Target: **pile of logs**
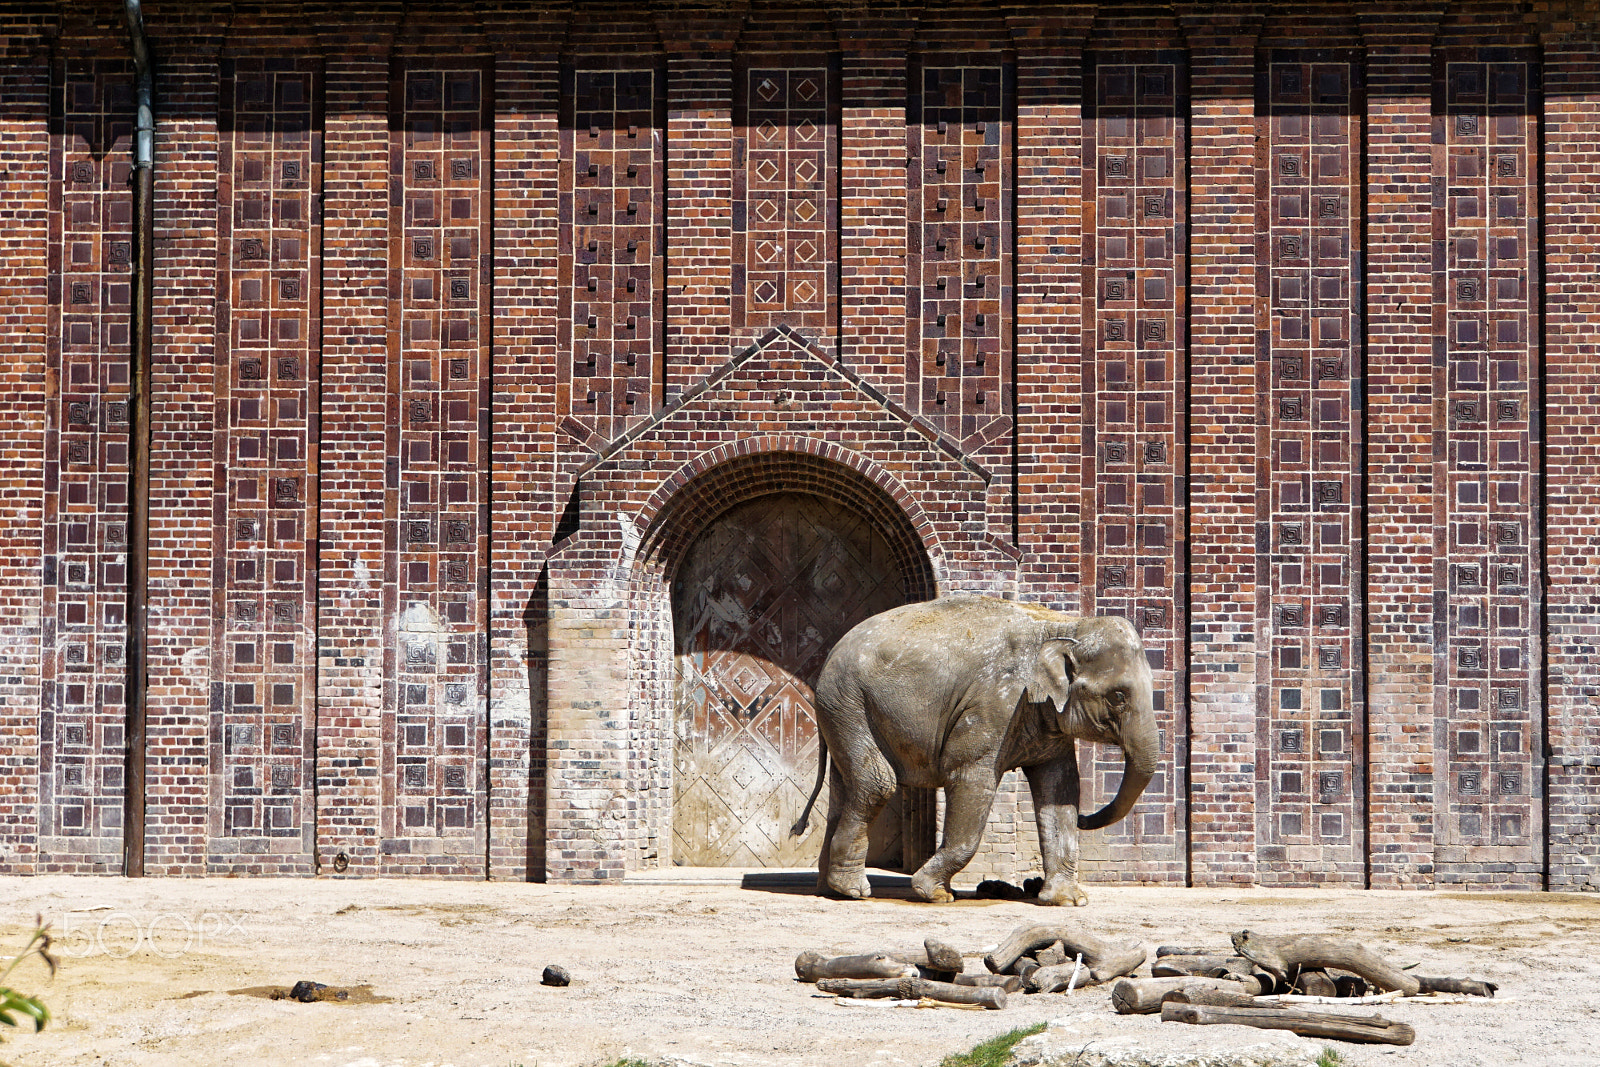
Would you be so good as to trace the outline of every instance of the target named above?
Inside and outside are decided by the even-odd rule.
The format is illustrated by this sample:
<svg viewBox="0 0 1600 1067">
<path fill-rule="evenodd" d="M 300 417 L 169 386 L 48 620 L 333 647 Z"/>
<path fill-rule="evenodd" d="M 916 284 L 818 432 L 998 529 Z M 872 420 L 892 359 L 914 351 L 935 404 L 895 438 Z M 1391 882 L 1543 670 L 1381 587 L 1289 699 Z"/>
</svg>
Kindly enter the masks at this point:
<svg viewBox="0 0 1600 1067">
<path fill-rule="evenodd" d="M 1370 989 L 1403 997 L 1438 991 L 1492 997 L 1497 987 L 1491 982 L 1409 975 L 1359 943 L 1317 935 L 1273 937 L 1245 930 L 1232 935 L 1232 954 L 1219 954 L 1178 946 L 1159 946 L 1151 978 L 1121 980 L 1112 991 L 1113 1006 L 1120 1014 L 1161 1013 L 1163 1020 L 1199 1024 L 1231 1024 L 1289 1030 L 1302 1036 L 1399 1045 L 1411 1045 L 1415 1035 L 1411 1026 L 1375 1015 L 1298 1009 L 1278 997 L 1297 997 L 1303 1002 L 1363 999 Z"/>
<path fill-rule="evenodd" d="M 989 974 L 966 974 L 962 952 L 931 937 L 924 942 L 925 959 L 913 960 L 887 952 L 831 957 L 808 949 L 795 959 L 796 975 L 801 982 L 815 983 L 820 991 L 844 997 L 881 997 L 954 1004 L 975 1005 L 990 1009 L 1005 1008 L 1007 993 L 1061 992 L 1107 981 L 1134 971 L 1146 960 L 1145 949 L 1136 942 L 1109 941 L 1067 925 L 1021 926 L 984 958 Z"/>
<path fill-rule="evenodd" d="M 1496 984 L 1476 980 L 1419 976 L 1407 973 L 1358 942 L 1311 934 L 1274 937 L 1245 930 L 1232 935 L 1231 951 L 1216 952 L 1200 947 L 1165 945 L 1158 947 L 1149 978 L 1130 977 L 1146 960 L 1146 950 L 1138 942 L 1104 939 L 1068 924 L 1022 925 L 983 957 L 988 973 L 966 973 L 963 953 L 940 940 L 926 939 L 921 960 L 884 952 L 832 957 L 808 949 L 794 961 L 798 979 L 843 998 L 880 998 L 1003 1009 L 1010 993 L 1072 992 L 1075 988 L 1115 981 L 1110 1000 L 1119 1014 L 1160 1014 L 1164 1021 L 1198 1024 L 1230 1024 L 1289 1030 L 1301 1036 L 1409 1046 L 1416 1036 L 1409 1025 L 1369 1013 L 1305 1009 L 1304 1004 L 1350 1007 L 1433 993 L 1494 997 Z"/>
</svg>

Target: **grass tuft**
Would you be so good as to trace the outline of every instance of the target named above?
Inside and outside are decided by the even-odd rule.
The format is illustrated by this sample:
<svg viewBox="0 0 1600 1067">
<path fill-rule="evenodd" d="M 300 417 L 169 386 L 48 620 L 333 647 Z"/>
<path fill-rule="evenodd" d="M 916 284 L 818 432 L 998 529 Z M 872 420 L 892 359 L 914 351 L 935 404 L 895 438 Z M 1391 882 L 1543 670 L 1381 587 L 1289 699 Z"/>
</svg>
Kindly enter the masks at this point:
<svg viewBox="0 0 1600 1067">
<path fill-rule="evenodd" d="M 1346 1063 L 1338 1049 L 1330 1046 L 1324 1046 L 1315 1062 L 1317 1067 L 1339 1067 Z"/>
<path fill-rule="evenodd" d="M 1042 1022 L 1029 1027 L 1019 1028 L 980 1043 L 968 1052 L 951 1054 L 941 1062 L 940 1067 L 1004 1067 L 1016 1045 L 1025 1038 L 1043 1032 L 1047 1024 Z"/>
</svg>

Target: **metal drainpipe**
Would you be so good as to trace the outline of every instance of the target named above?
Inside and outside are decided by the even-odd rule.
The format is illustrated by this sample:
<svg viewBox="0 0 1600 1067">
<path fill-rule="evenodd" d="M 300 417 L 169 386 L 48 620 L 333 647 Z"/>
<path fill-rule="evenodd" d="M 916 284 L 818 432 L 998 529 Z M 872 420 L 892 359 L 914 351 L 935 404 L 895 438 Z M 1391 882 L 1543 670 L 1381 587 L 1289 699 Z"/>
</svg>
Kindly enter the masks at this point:
<svg viewBox="0 0 1600 1067">
<path fill-rule="evenodd" d="M 153 113 L 154 82 L 150 55 L 144 33 L 140 0 L 124 0 L 136 79 L 136 124 L 131 181 L 133 193 L 133 232 L 130 379 L 130 482 L 127 537 L 128 611 L 125 698 L 126 717 L 125 744 L 124 873 L 131 878 L 144 875 L 145 787 L 147 695 L 147 645 L 149 516 L 148 505 L 151 436 L 150 429 L 150 380 L 154 211 L 153 202 L 154 120 Z"/>
</svg>

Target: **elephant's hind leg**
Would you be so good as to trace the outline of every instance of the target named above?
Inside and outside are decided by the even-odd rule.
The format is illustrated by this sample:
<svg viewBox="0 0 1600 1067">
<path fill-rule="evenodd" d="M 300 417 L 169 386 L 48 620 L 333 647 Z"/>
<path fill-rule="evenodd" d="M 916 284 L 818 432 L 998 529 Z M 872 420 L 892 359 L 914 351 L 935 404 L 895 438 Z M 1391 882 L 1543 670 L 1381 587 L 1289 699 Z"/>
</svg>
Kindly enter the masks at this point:
<svg viewBox="0 0 1600 1067">
<path fill-rule="evenodd" d="M 835 757 L 835 788 L 830 791 L 829 839 L 825 847 L 827 888 L 845 897 L 858 899 L 871 896 L 871 890 L 865 869 L 869 829 L 874 819 L 894 793 L 898 785 L 894 770 L 873 745 L 858 746 L 847 763 Z"/>
<path fill-rule="evenodd" d="M 912 885 L 915 892 L 925 900 L 937 903 L 951 902 L 955 897 L 950 887 L 950 880 L 971 861 L 982 839 L 997 786 L 992 768 L 974 768 L 946 786 L 945 824 L 943 840 L 939 849 L 913 876 Z"/>
</svg>

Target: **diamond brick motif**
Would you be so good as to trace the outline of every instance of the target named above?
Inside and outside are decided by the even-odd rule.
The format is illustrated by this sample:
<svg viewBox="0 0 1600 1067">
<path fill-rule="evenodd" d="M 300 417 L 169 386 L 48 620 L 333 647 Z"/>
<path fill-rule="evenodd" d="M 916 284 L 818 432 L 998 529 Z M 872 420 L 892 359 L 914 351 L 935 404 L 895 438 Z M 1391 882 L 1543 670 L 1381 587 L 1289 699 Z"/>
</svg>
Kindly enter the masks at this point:
<svg viewBox="0 0 1600 1067">
<path fill-rule="evenodd" d="M 762 200 L 757 203 L 755 210 L 756 217 L 764 222 L 772 223 L 778 216 L 779 212 L 774 202 L 770 200 Z"/>
<path fill-rule="evenodd" d="M 770 281 L 763 280 L 756 285 L 753 291 L 756 298 L 760 303 L 772 303 L 777 299 L 778 293 L 776 286 Z"/>
<path fill-rule="evenodd" d="M 817 255 L 817 251 L 815 246 L 810 240 L 804 240 L 795 246 L 795 257 L 799 262 L 808 263 L 816 259 Z"/>
<path fill-rule="evenodd" d="M 770 241 L 765 241 L 758 245 L 757 252 L 758 256 L 763 262 L 772 263 L 778 260 L 781 255 L 781 248 L 777 243 Z"/>
<path fill-rule="evenodd" d="M 809 303 L 817 299 L 817 290 L 815 285 L 808 280 L 803 280 L 794 285 L 793 292 L 796 299 L 802 303 Z"/>
<path fill-rule="evenodd" d="M 754 172 L 758 178 L 765 182 L 772 182 L 777 178 L 780 172 L 772 160 L 763 158 L 754 168 Z"/>
<path fill-rule="evenodd" d="M 820 90 L 817 84 L 812 78 L 805 78 L 794 87 L 794 94 L 797 99 L 808 101 L 815 98 Z"/>
<path fill-rule="evenodd" d="M 779 94 L 780 88 L 775 82 L 770 79 L 763 79 L 757 87 L 757 92 L 764 100 L 771 101 Z"/>
<path fill-rule="evenodd" d="M 796 179 L 803 183 L 810 183 L 816 180 L 817 170 L 815 163 L 809 159 L 803 159 L 795 165 L 793 172 Z"/>
<path fill-rule="evenodd" d="M 763 140 L 770 141 L 776 138 L 779 132 L 777 125 L 770 120 L 764 120 L 757 128 L 757 130 Z"/>
<path fill-rule="evenodd" d="M 796 201 L 793 212 L 797 220 L 807 224 L 817 216 L 817 209 L 816 204 L 807 198 Z"/>
<path fill-rule="evenodd" d="M 808 118 L 802 120 L 795 128 L 796 136 L 800 141 L 809 142 L 816 139 L 819 133 L 818 126 Z"/>
</svg>

